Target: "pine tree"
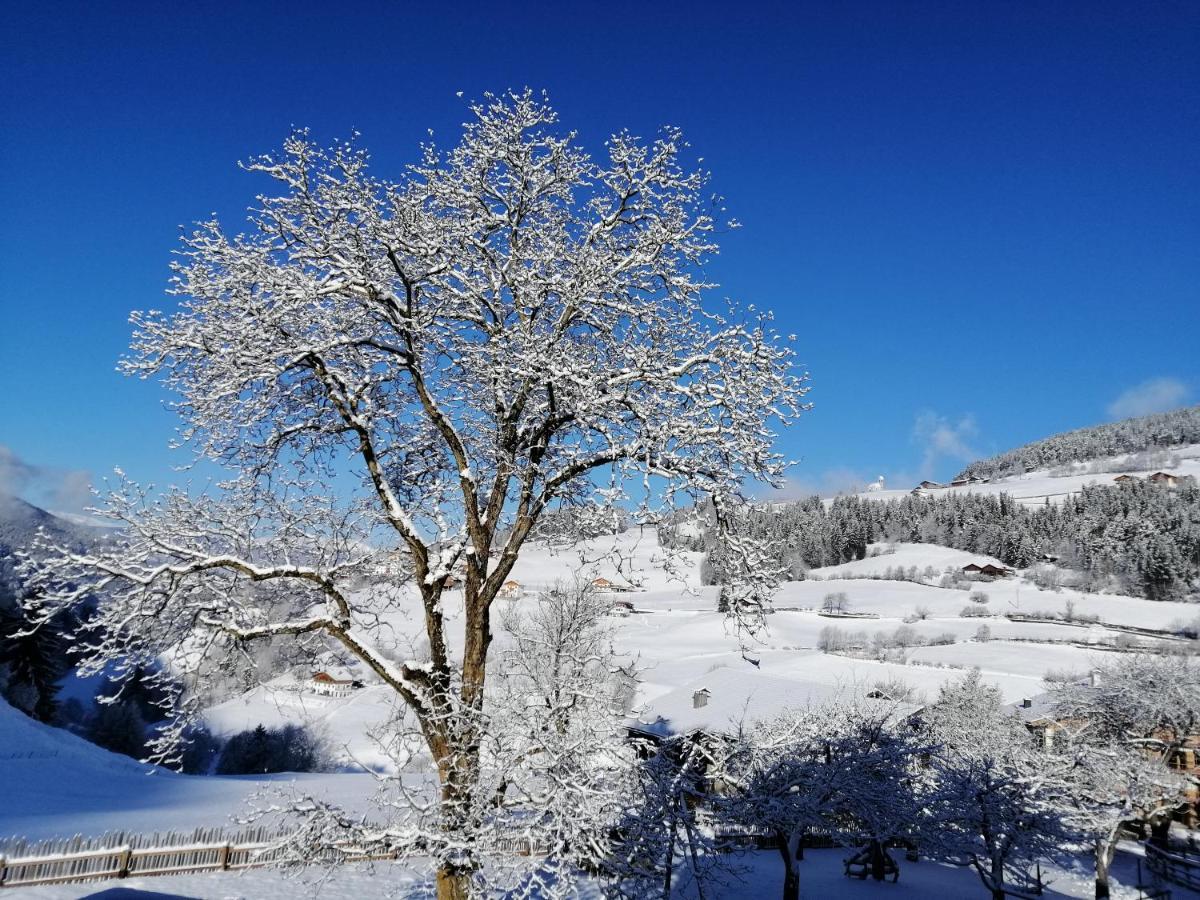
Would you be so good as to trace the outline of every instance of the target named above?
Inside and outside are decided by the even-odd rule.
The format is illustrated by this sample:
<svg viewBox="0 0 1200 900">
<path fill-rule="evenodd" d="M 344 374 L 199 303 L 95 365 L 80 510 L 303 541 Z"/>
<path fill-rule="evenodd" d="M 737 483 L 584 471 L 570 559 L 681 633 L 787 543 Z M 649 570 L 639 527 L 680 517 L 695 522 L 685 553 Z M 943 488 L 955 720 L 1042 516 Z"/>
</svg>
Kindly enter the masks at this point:
<svg viewBox="0 0 1200 900">
<path fill-rule="evenodd" d="M 21 610 L 0 610 L 0 665 L 6 672 L 5 696 L 16 707 L 43 722 L 53 722 L 57 711 L 57 683 L 68 669 L 64 644 L 60 633 L 51 621 L 33 630 Z"/>
</svg>

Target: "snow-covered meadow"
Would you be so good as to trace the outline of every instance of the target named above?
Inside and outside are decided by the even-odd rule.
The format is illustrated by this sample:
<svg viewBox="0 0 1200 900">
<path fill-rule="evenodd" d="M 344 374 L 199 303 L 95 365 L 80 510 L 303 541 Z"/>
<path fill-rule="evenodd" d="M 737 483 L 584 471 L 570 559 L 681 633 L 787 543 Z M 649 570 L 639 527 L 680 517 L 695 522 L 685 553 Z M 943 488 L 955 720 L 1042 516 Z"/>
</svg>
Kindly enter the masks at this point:
<svg viewBox="0 0 1200 900">
<path fill-rule="evenodd" d="M 1010 703 L 1038 693 L 1047 670 L 1081 671 L 1112 656 L 1110 624 L 1166 629 L 1174 622 L 1195 617 L 1193 606 L 1126 597 L 1043 590 L 1018 576 L 977 585 L 989 598 L 986 617 L 961 618 L 971 592 L 909 582 L 871 579 L 890 567 L 944 568 L 995 561 L 939 546 L 912 544 L 872 547 L 877 556 L 812 572 L 810 580 L 783 584 L 764 633 L 752 638 L 734 631 L 716 607 L 716 589 L 699 584 L 699 553 L 673 553 L 668 572 L 654 530 L 633 530 L 571 550 L 554 550 L 540 544 L 528 547 L 512 572 L 522 596 L 498 601 L 502 610 L 537 603 L 538 592 L 559 581 L 603 577 L 630 589 L 611 596 L 633 605 L 631 614 L 615 608 L 612 623 L 619 652 L 635 663 L 639 679 L 629 719 L 647 721 L 662 717 L 658 701 L 706 686 L 716 694 L 710 712 L 771 715 L 780 708 L 847 692 L 861 692 L 880 682 L 903 681 L 929 699 L 941 684 L 975 665 Z M 7 710 L 0 736 L 0 755 L 22 773 L 12 788 L 20 799 L 0 807 L 0 833 L 36 837 L 134 827 L 154 829 L 220 824 L 237 811 L 240 799 L 258 785 L 243 778 L 193 778 L 150 769 Z M 295 776 L 306 788 L 321 784 L 341 798 L 367 798 L 375 783 L 364 771 L 388 771 L 394 765 L 371 735 L 396 712 L 394 693 L 359 670 L 365 686 L 344 698 L 318 697 L 302 677 L 283 675 L 207 709 L 205 719 L 215 733 L 226 736 L 263 724 L 269 727 L 291 722 L 311 726 L 328 741 L 344 773 Z M 903 625 L 924 640 L 951 634 L 955 643 L 908 647 L 904 663 L 825 653 L 818 649 L 821 630 L 830 627 L 888 635 Z M 1070 601 L 1077 613 L 1099 616 L 1097 625 L 1012 621 L 1004 613 L 1062 612 Z M 418 612 L 415 594 L 403 592 L 380 630 L 411 633 L 404 624 Z M 820 614 L 823 598 L 831 592 L 845 592 L 851 612 L 872 617 L 834 618 Z M 460 614 L 452 591 L 445 600 L 450 635 Z M 982 623 L 989 627 L 993 639 L 982 643 L 973 638 Z M 505 633 L 499 628 L 492 653 L 504 653 Z"/>
</svg>

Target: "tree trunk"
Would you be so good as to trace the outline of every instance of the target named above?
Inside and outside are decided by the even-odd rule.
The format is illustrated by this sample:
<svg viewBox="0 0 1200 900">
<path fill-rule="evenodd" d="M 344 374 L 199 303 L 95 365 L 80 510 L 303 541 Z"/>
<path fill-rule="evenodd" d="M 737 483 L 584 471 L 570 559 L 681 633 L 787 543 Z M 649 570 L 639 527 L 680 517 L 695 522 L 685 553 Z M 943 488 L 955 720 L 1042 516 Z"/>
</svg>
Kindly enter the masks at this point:
<svg viewBox="0 0 1200 900">
<path fill-rule="evenodd" d="M 437 900 L 468 900 L 472 873 L 450 863 L 443 863 L 438 870 L 436 877 L 436 894 Z"/>
<path fill-rule="evenodd" d="M 1151 821 L 1150 826 L 1150 837 L 1149 842 L 1164 849 L 1167 847 L 1171 818 L 1168 816 L 1162 816 Z"/>
<path fill-rule="evenodd" d="M 783 886 L 782 900 L 799 900 L 799 874 L 795 866 L 794 857 L 795 851 L 793 847 L 791 835 L 785 832 L 779 831 L 777 835 L 778 848 L 784 863 L 785 875 Z"/>
<path fill-rule="evenodd" d="M 993 900 L 1006 900 L 1004 884 L 1004 858 L 1001 850 L 995 850 L 992 855 L 991 875 L 992 887 L 992 896 Z"/>
<path fill-rule="evenodd" d="M 1095 897 L 1099 900 L 1110 897 L 1110 886 L 1109 871 L 1116 843 L 1115 838 L 1110 840 L 1101 839 L 1096 842 L 1095 853 Z"/>
<path fill-rule="evenodd" d="M 885 857 L 885 853 L 881 843 L 877 840 L 870 841 L 870 853 L 872 878 L 877 881 L 884 881 L 886 876 Z"/>
</svg>

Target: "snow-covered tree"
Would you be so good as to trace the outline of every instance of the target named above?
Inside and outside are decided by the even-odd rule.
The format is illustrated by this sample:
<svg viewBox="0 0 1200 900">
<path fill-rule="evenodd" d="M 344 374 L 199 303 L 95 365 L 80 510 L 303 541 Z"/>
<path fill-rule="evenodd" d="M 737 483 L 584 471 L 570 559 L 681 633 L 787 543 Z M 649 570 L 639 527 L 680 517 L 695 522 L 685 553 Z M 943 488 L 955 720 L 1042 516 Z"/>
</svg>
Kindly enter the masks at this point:
<svg viewBox="0 0 1200 900">
<path fill-rule="evenodd" d="M 1169 769 L 1162 760 L 1121 742 L 1091 742 L 1085 734 L 1074 734 L 1067 738 L 1068 745 L 1057 752 L 1073 754 L 1074 767 L 1069 770 L 1067 796 L 1071 805 L 1064 809 L 1064 816 L 1078 832 L 1092 842 L 1095 860 L 1095 896 L 1102 899 L 1111 896 L 1109 872 L 1124 823 L 1140 821 L 1169 820 L 1171 813 L 1186 801 L 1188 781 Z"/>
<path fill-rule="evenodd" d="M 784 868 L 783 900 L 796 900 L 800 895 L 799 872 L 796 863 L 804 834 L 814 828 L 830 829 L 848 842 L 867 842 L 873 873 L 881 877 L 886 842 L 910 832 L 917 818 L 920 792 L 916 783 L 917 745 L 897 728 L 896 711 L 889 708 L 862 709 L 848 702 L 797 709 L 743 731 L 717 771 L 728 796 L 721 805 L 725 815 L 741 825 L 767 829 L 774 833 Z"/>
<path fill-rule="evenodd" d="M 733 746 L 722 739 L 699 735 L 681 735 L 644 749 L 644 759 L 626 769 L 617 793 L 624 807 L 613 827 L 614 847 L 601 870 L 606 880 L 606 894 L 631 900 L 657 896 L 668 900 L 678 892 L 705 897 L 707 886 L 721 882 L 731 869 L 727 854 L 719 852 L 712 825 L 712 811 L 715 800 L 713 774 L 721 770 Z"/>
<path fill-rule="evenodd" d="M 714 254 L 719 201 L 706 194 L 706 174 L 685 168 L 683 137 L 670 127 L 648 143 L 622 131 L 606 141 L 604 159 L 589 157 L 544 100 L 527 91 L 474 104 L 460 143 L 446 152 L 431 144 L 399 181 L 377 178 L 353 142 L 322 149 L 301 132 L 246 167 L 275 181 L 279 191 L 258 197 L 247 233 L 233 236 L 212 220 L 184 238 L 174 275 L 175 313 L 135 312 L 132 352 L 121 368 L 134 377 L 159 378 L 176 394 L 182 441 L 228 474 L 210 490 L 151 493 L 121 479 L 100 501 L 101 514 L 124 524 L 123 541 L 88 554 L 64 550 L 51 561 L 38 614 L 50 615 L 96 589 L 104 598 L 82 639 L 85 672 L 128 658 L 151 666 L 164 655 L 179 675 L 202 680 L 226 658 L 257 641 L 288 636 L 303 645 L 332 643 L 359 660 L 409 706 L 436 768 L 439 786 L 436 816 L 439 897 L 463 898 L 481 864 L 475 844 L 493 603 L 531 533 L 553 510 L 600 513 L 634 505 L 643 519 L 679 498 L 710 497 L 723 540 L 732 616 L 754 627 L 778 575 L 735 511 L 746 481 L 780 482 L 785 463 L 773 450 L 775 422 L 789 422 L 803 408 L 804 380 L 791 372 L 792 352 L 755 308 L 708 306 L 701 264 Z M 389 652 L 380 623 L 406 590 L 417 597 L 415 630 Z M 364 574 L 382 571 L 397 592 L 354 590 Z M 461 615 L 450 619 L 451 585 L 461 586 Z M 591 521 L 596 515 L 568 515 L 562 522 Z M 389 535 L 397 552 L 375 550 Z"/>
<path fill-rule="evenodd" d="M 1148 822 L 1160 833 L 1169 825 L 1171 814 L 1184 802 L 1191 779 L 1174 772 L 1169 767 L 1173 756 L 1200 730 L 1200 667 L 1193 656 L 1136 654 L 1122 657 L 1097 668 L 1089 678 L 1065 682 L 1055 688 L 1055 713 L 1062 723 L 1061 739 L 1078 759 L 1074 780 L 1075 814 L 1081 828 L 1094 838 L 1096 865 L 1096 897 L 1107 897 L 1110 893 L 1108 873 L 1122 824 L 1133 820 Z"/>
<path fill-rule="evenodd" d="M 927 739 L 939 748 L 930 757 L 937 783 L 928 809 L 937 827 L 925 830 L 927 849 L 970 864 L 996 900 L 1004 900 L 1007 886 L 1028 886 L 1027 869 L 1040 858 L 1059 852 L 1073 837 L 1065 815 L 1072 760 L 1037 750 L 1020 718 L 1002 711 L 999 690 L 982 682 L 977 669 L 943 686 L 937 701 L 923 713 Z"/>
<path fill-rule="evenodd" d="M 488 722 L 482 767 L 495 788 L 492 797 L 492 831 L 501 839 L 520 833 L 531 847 L 529 854 L 492 867 L 491 887 L 509 897 L 549 898 L 574 895 L 577 871 L 598 871 L 613 851 L 612 832 L 623 811 L 622 788 L 636 759 L 621 726 L 635 678 L 631 663 L 618 657 L 611 642 L 611 599 L 594 590 L 588 582 L 580 580 L 558 584 L 535 598 L 514 602 L 500 616 L 506 633 L 496 649 L 501 649 L 493 691 L 487 709 Z"/>
</svg>

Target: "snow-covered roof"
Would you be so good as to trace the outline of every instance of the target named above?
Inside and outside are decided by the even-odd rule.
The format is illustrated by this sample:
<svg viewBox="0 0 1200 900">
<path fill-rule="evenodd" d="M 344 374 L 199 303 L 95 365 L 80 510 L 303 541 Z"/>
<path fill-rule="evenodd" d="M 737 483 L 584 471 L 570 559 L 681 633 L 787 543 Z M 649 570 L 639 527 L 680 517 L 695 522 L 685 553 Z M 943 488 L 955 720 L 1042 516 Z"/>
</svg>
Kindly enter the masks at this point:
<svg viewBox="0 0 1200 900">
<path fill-rule="evenodd" d="M 663 737 L 700 731 L 715 733 L 736 731 L 739 726 L 769 720 L 789 710 L 824 704 L 839 700 L 853 701 L 863 707 L 877 706 L 881 711 L 895 710 L 902 718 L 919 710 L 917 706 L 865 698 L 865 688 L 854 689 L 720 667 L 708 673 L 701 678 L 653 700 L 630 723 L 630 727 L 644 733 Z M 705 705 L 695 708 L 694 694 L 707 691 L 708 699 Z"/>
<path fill-rule="evenodd" d="M 333 683 L 352 683 L 355 679 L 354 673 L 347 669 L 339 668 L 330 668 L 330 669 L 314 672 L 312 676 L 311 680 L 316 682 Z"/>
<path fill-rule="evenodd" d="M 1055 716 L 1055 697 L 1052 692 L 1043 692 L 1007 705 L 1014 712 L 1027 724 L 1045 720 L 1053 720 Z"/>
</svg>

